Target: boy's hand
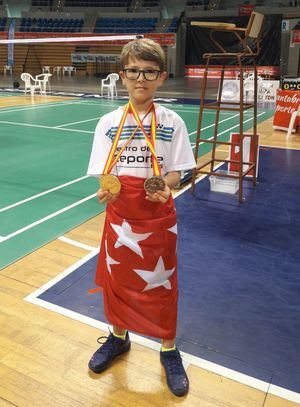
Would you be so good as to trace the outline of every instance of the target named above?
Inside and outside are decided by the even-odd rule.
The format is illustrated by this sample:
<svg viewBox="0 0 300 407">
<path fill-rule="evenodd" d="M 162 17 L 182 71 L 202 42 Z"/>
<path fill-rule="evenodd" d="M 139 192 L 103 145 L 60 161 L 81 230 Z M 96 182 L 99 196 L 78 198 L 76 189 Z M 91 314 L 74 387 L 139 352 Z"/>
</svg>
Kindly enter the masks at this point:
<svg viewBox="0 0 300 407">
<path fill-rule="evenodd" d="M 97 197 L 100 203 L 114 202 L 118 197 L 119 196 L 119 192 L 118 194 L 111 194 L 108 190 L 104 190 L 100 189 L 97 192 Z"/>
<path fill-rule="evenodd" d="M 166 203 L 168 200 L 170 196 L 171 192 L 170 187 L 166 185 L 165 189 L 164 190 L 160 190 L 154 193 L 152 193 L 146 192 L 146 200 L 148 200 L 153 202 L 157 202 Z"/>
</svg>

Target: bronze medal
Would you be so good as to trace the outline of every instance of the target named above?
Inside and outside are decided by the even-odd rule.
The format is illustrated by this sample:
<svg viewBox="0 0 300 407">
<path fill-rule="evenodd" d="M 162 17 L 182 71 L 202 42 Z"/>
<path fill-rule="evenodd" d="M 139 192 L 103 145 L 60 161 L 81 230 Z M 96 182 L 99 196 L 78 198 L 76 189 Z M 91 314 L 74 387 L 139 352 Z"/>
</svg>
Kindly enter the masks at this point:
<svg viewBox="0 0 300 407">
<path fill-rule="evenodd" d="M 121 188 L 121 183 L 117 176 L 116 176 L 112 174 L 103 174 L 99 179 L 100 186 L 102 190 L 108 190 L 112 195 L 117 194 L 120 192 Z"/>
<path fill-rule="evenodd" d="M 155 175 L 151 177 L 146 179 L 144 183 L 144 188 L 146 191 L 150 193 L 154 193 L 160 190 L 164 190 L 166 186 L 166 184 L 162 176 L 155 176 Z"/>
</svg>

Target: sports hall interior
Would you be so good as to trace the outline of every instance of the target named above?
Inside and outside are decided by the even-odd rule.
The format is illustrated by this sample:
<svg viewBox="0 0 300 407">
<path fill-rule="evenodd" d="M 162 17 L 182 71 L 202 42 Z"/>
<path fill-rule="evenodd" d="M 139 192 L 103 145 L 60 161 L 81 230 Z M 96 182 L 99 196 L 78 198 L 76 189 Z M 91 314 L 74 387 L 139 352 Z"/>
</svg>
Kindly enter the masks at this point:
<svg viewBox="0 0 300 407">
<path fill-rule="evenodd" d="M 166 54 L 167 79 L 156 95 L 155 101 L 177 112 L 185 121 L 193 148 L 195 148 L 203 77 L 202 53 L 206 52 L 210 36 L 202 36 L 202 27 L 191 28 L 191 21 L 232 23 L 245 28 L 253 11 L 263 14 L 268 22 L 262 42 L 263 63 L 257 60 L 259 80 L 267 84 L 277 80 L 280 88 L 285 81 L 300 93 L 300 53 L 300 2 L 295 0 L 12 0 L 0 0 L 0 406 L 37 407 L 41 406 L 126 407 L 187 406 L 192 407 L 292 407 L 300 405 L 300 245 L 299 241 L 300 225 L 300 138 L 299 129 L 288 135 L 288 129 L 273 129 L 276 98 L 257 100 L 257 132 L 259 136 L 257 186 L 247 179 L 243 180 L 243 201 L 239 201 L 237 193 L 212 192 L 210 177 L 198 174 L 195 181 L 195 191 L 191 193 L 191 173 L 183 174 L 181 183 L 173 192 L 178 216 L 179 294 L 178 343 L 190 381 L 190 390 L 187 396 L 178 399 L 168 391 L 159 358 L 160 342 L 132 332 L 132 349 L 101 375 L 90 373 L 87 364 L 98 345 L 97 338 L 108 333 L 109 325 L 104 316 L 101 294 L 95 286 L 93 279 L 105 217 L 105 206 L 97 201 L 98 180 L 87 176 L 86 172 L 95 128 L 101 116 L 128 102 L 127 94 L 120 79 L 110 87 L 108 75 L 120 72 L 120 51 L 126 42 L 140 35 L 160 42 Z M 217 152 L 223 169 L 229 154 L 231 133 L 239 133 L 241 115 L 227 111 L 217 115 L 219 134 L 224 144 L 217 144 Z M 210 101 L 217 97 L 221 78 L 217 75 L 208 76 L 205 98 Z M 216 116 L 204 108 L 201 135 L 212 137 Z M 243 129 L 247 134 L 253 132 L 254 108 L 243 114 Z M 198 166 L 206 162 L 211 153 L 208 143 L 199 143 Z M 20 77 L 25 73 L 31 75 L 26 81 Z"/>
</svg>

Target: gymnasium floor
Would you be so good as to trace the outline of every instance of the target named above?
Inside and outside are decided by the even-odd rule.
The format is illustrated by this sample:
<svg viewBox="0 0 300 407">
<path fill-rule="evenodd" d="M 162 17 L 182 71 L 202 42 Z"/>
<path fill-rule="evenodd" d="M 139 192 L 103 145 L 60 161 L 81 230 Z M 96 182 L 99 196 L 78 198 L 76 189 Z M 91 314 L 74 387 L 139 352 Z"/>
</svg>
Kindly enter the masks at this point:
<svg viewBox="0 0 300 407">
<path fill-rule="evenodd" d="M 246 204 L 238 205 L 236 197 L 210 193 L 206 179 L 198 183 L 195 198 L 182 188 L 176 199 L 180 229 L 181 295 L 178 340 L 191 381 L 191 392 L 181 401 L 169 394 L 159 365 L 156 341 L 132 335 L 134 343 L 132 351 L 117 362 L 116 366 L 100 376 L 88 373 L 86 365 L 97 344 L 95 340 L 107 327 L 101 308 L 99 294 L 88 294 L 87 290 L 93 287 L 92 272 L 103 223 L 104 210 L 95 199 L 97 180 L 88 179 L 85 175 L 95 125 L 100 116 L 125 100 L 117 102 L 79 98 L 35 97 L 33 103 L 30 97 L 2 93 L 0 120 L 1 132 L 0 259 L 1 323 L 0 344 L 0 405 L 35 406 L 154 406 L 179 404 L 186 406 L 244 406 L 291 407 L 300 403 L 299 367 L 299 312 L 298 243 L 299 183 L 297 175 L 299 136 L 293 136 L 288 142 L 282 133 L 274 134 L 271 128 L 272 110 L 259 109 L 261 144 L 280 148 L 261 148 L 260 185 L 256 188 L 246 187 Z M 175 103 L 170 106 L 184 118 L 193 144 L 195 133 L 198 107 L 190 103 Z M 226 139 L 237 127 L 237 117 L 223 114 L 221 131 Z M 204 124 L 209 138 L 214 115 L 208 114 Z M 250 129 L 252 121 L 247 112 L 245 126 Z"/>
<path fill-rule="evenodd" d="M 1 109 L 0 114 L 0 124 L 2 132 L 2 148 L 0 152 L 1 186 L 0 229 L 0 267 L 4 267 L 38 247 L 104 210 L 98 203 L 95 194 L 98 181 L 85 175 L 93 138 L 93 132 L 100 117 L 118 106 L 121 102 L 104 100 L 85 100 L 77 99 L 44 103 L 38 106 L 17 106 Z M 186 121 L 192 146 L 195 140 L 198 107 L 193 104 L 168 104 Z M 238 128 L 238 114 L 230 113 L 220 113 L 220 139 L 228 140 L 230 132 Z M 203 123 L 207 138 L 212 136 L 215 113 L 207 112 Z M 260 110 L 258 114 L 259 122 L 270 117 L 270 111 Z M 251 127 L 252 119 L 250 112 L 245 114 L 245 129 Z M 200 152 L 206 154 L 209 145 Z"/>
</svg>

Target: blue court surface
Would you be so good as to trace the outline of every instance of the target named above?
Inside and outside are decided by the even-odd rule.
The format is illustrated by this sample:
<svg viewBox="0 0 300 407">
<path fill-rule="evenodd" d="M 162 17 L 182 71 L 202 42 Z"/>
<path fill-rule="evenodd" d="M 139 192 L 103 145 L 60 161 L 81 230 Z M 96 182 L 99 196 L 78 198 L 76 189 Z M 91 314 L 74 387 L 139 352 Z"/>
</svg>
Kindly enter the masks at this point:
<svg viewBox="0 0 300 407">
<path fill-rule="evenodd" d="M 260 148 L 259 186 L 253 188 L 251 182 L 244 181 L 246 202 L 240 205 L 236 196 L 222 193 L 210 192 L 207 178 L 198 183 L 194 198 L 188 190 L 175 199 L 178 214 L 179 242 L 179 271 L 180 293 L 177 344 L 182 351 L 260 380 L 300 394 L 300 182 L 299 171 L 300 151 L 268 148 Z M 105 322 L 100 294 L 88 294 L 88 290 L 94 287 L 93 279 L 96 260 L 95 256 L 41 294 L 38 298 L 88 317 Z"/>
</svg>

